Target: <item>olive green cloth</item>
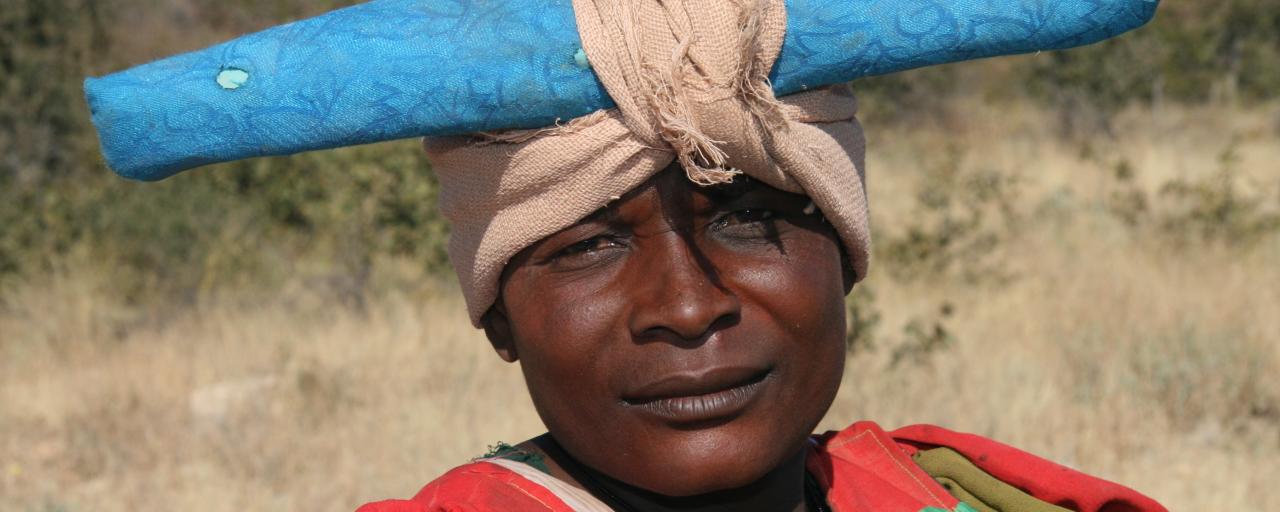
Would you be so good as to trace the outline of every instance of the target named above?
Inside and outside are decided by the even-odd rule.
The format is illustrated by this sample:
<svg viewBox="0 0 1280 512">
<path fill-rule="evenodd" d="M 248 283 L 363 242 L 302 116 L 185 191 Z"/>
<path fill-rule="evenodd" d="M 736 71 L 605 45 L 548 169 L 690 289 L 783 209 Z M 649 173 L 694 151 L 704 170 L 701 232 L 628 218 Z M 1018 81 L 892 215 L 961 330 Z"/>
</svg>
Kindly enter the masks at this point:
<svg viewBox="0 0 1280 512">
<path fill-rule="evenodd" d="M 918 452 L 912 457 L 917 465 L 947 489 L 953 496 L 981 512 L 1071 512 L 1066 509 L 1044 502 L 986 473 L 960 454 L 952 449 L 942 447 Z"/>
</svg>

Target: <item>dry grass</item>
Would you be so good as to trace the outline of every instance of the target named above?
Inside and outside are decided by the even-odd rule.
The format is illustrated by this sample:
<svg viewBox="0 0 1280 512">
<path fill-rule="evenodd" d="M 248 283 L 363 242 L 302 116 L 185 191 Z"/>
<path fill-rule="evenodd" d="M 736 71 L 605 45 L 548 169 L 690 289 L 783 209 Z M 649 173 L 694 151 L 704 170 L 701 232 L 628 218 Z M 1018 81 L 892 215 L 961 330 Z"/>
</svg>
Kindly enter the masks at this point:
<svg viewBox="0 0 1280 512">
<path fill-rule="evenodd" d="M 836 428 L 865 417 L 888 426 L 932 422 L 993 437 L 1142 490 L 1178 510 L 1280 510 L 1280 499 L 1269 489 L 1280 473 L 1280 236 L 1246 246 L 1223 243 L 1175 244 L 1151 222 L 1131 227 L 1109 211 L 1115 189 L 1135 186 L 1153 195 L 1164 182 L 1209 177 L 1221 167 L 1220 153 L 1231 145 L 1246 188 L 1280 208 L 1280 135 L 1264 113 L 1206 109 L 1128 113 L 1116 124 L 1116 135 L 1062 139 L 1044 129 L 1053 119 L 1029 107 L 986 108 L 974 104 L 957 106 L 949 120 L 925 120 L 917 126 L 872 127 L 871 177 L 876 223 L 891 237 L 900 220 L 917 214 L 913 198 L 922 173 L 943 158 L 958 158 L 960 169 L 983 169 L 1018 177 L 1016 223 L 987 257 L 1002 273 L 999 279 L 975 280 L 944 273 L 927 279 L 894 279 L 880 261 L 868 283 L 876 290 L 881 349 L 852 355 L 844 389 L 823 427 Z M 448 285 L 423 284 L 417 292 L 375 292 L 366 313 L 352 312 L 302 289 L 284 290 L 266 306 L 211 302 L 164 317 L 119 304 L 87 254 L 56 275 L 3 291 L 0 319 L 0 509 L 20 511 L 139 510 L 348 510 L 369 499 L 411 495 L 421 484 L 499 440 L 516 441 L 540 432 L 516 367 L 502 364 L 468 323 L 461 302 Z M 902 342 L 901 327 L 914 318 L 930 318 L 943 302 L 957 312 L 941 321 L 954 343 L 913 363 L 891 367 L 889 349 Z M 1124 159 L 1136 171 L 1131 185 L 1117 184 L 1112 171 Z M 969 150 L 949 157 L 936 150 L 949 142 Z"/>
</svg>

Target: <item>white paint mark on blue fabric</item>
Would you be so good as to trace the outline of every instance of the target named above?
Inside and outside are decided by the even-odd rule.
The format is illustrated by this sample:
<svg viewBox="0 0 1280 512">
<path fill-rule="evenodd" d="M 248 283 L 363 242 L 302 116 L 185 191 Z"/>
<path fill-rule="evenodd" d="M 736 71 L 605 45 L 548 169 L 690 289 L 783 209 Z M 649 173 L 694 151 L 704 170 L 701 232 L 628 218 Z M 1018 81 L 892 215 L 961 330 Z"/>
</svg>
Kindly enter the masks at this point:
<svg viewBox="0 0 1280 512">
<path fill-rule="evenodd" d="M 250 77 L 249 73 L 241 69 L 233 68 L 228 68 L 221 71 L 216 78 L 218 85 L 227 90 L 236 90 L 246 85 Z"/>
</svg>

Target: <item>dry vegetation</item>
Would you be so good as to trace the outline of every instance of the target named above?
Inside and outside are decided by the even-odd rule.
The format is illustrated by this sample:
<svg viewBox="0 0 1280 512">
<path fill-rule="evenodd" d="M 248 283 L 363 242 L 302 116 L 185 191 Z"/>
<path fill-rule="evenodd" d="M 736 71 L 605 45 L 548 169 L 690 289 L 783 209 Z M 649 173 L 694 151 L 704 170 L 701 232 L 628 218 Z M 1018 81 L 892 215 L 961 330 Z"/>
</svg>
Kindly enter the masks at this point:
<svg viewBox="0 0 1280 512">
<path fill-rule="evenodd" d="M 1273 485 L 1280 476 L 1280 247 L 1275 214 L 1280 208 L 1280 134 L 1274 111 L 1208 108 L 1126 112 L 1114 120 L 1115 136 L 1054 134 L 1055 118 L 1033 107 L 960 103 L 941 117 L 872 125 L 871 184 L 879 260 L 856 301 L 863 334 L 853 342 L 845 385 L 823 428 L 836 428 L 866 417 L 890 426 L 927 421 L 996 438 L 1147 492 L 1177 510 L 1280 510 Z M 452 285 L 415 272 L 410 264 L 383 264 L 361 308 L 320 293 L 299 280 L 269 297 L 201 299 L 194 307 L 167 309 L 129 304 L 114 295 L 110 267 L 74 251 L 43 274 L 12 283 L 0 298 L 0 509 L 18 511 L 231 510 L 348 510 L 370 499 L 411 495 L 421 484 L 500 440 L 517 441 L 540 431 L 516 367 L 503 364 L 469 325 Z"/>
<path fill-rule="evenodd" d="M 502 364 L 467 322 L 452 282 L 442 279 L 444 226 L 434 208 L 436 189 L 413 142 L 231 164 L 146 186 L 115 180 L 102 166 L 81 96 L 79 80 L 352 2 L 348 0 L 16 0 L 0 13 L 0 511 L 55 512 L 146 510 L 348 510 L 370 499 L 409 495 L 428 480 L 500 440 L 517 441 L 540 431 L 516 367 Z M 1273 0 L 1167 1 L 1149 28 L 1091 48 L 931 69 L 864 81 L 877 261 L 849 303 L 854 323 L 846 384 L 823 429 L 868 417 L 888 426 L 927 421 L 986 435 L 1146 491 L 1177 510 L 1279 510 L 1280 446 L 1280 106 L 1276 104 L 1280 16 Z"/>
</svg>

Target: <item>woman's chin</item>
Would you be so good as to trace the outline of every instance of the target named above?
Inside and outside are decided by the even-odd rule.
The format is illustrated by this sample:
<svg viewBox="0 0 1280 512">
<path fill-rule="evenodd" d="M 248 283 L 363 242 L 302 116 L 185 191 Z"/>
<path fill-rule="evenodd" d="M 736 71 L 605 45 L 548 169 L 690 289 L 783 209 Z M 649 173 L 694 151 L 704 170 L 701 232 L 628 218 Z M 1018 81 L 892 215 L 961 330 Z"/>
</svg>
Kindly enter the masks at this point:
<svg viewBox="0 0 1280 512">
<path fill-rule="evenodd" d="M 757 484 L 771 472 L 785 463 L 787 458 L 794 454 L 796 450 L 780 450 L 778 445 L 763 447 L 749 448 L 742 443 L 730 444 L 704 438 L 705 443 L 694 442 L 678 446 L 669 446 L 665 449 L 646 454 L 643 461 L 632 459 L 626 475 L 619 475 L 615 478 L 636 487 L 664 496 L 675 498 L 686 498 L 746 488 Z"/>
<path fill-rule="evenodd" d="M 763 470 L 757 473 L 750 473 L 742 472 L 740 468 L 732 468 L 738 470 L 740 474 L 727 474 L 723 473 L 707 478 L 684 478 L 672 471 L 674 478 L 653 482 L 649 485 L 641 485 L 637 487 L 656 494 L 674 499 L 691 498 L 712 494 L 727 492 L 750 487 L 764 477 L 768 470 Z"/>
</svg>

